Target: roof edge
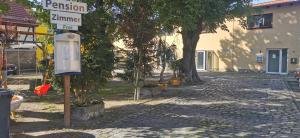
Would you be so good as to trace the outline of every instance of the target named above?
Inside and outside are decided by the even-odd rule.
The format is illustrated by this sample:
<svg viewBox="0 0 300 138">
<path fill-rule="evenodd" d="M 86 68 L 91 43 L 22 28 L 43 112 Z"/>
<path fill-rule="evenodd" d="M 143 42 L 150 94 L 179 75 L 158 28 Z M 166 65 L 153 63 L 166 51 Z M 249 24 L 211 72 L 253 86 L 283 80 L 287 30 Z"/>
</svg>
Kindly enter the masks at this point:
<svg viewBox="0 0 300 138">
<path fill-rule="evenodd" d="M 266 7 L 275 6 L 282 5 L 295 4 L 300 3 L 300 0 L 281 0 L 273 1 L 275 0 L 267 2 L 266 2 L 255 4 L 254 3 L 253 7 Z"/>
</svg>

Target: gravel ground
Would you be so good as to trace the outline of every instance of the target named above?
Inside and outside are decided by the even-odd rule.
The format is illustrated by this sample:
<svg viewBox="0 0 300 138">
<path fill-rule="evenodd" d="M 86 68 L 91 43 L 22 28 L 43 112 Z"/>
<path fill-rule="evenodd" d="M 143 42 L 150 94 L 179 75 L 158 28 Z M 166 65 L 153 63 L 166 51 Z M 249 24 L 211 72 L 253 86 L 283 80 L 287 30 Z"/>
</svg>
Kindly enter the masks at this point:
<svg viewBox="0 0 300 138">
<path fill-rule="evenodd" d="M 63 119 L 62 108 L 60 104 L 55 104 L 27 103 L 23 105 L 18 118 L 12 126 L 13 137 L 92 137 L 117 137 L 115 138 L 129 137 L 230 137 L 300 137 L 300 114 L 296 103 L 300 96 L 289 89 L 285 82 L 286 76 L 269 75 L 249 73 L 205 73 L 202 77 L 205 83 L 200 85 L 190 86 L 185 86 L 178 88 L 172 88 L 158 99 L 152 101 L 130 104 L 125 103 L 108 109 L 104 116 L 87 122 L 73 122 L 73 129 L 63 129 Z"/>
</svg>

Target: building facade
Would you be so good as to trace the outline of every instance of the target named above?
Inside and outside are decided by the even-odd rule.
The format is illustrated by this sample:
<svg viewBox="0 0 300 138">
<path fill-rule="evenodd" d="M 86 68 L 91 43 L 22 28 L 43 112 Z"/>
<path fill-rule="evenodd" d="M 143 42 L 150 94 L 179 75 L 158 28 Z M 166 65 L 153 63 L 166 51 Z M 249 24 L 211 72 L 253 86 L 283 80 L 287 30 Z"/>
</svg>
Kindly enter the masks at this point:
<svg viewBox="0 0 300 138">
<path fill-rule="evenodd" d="M 238 72 L 250 71 L 263 72 L 275 74 L 286 74 L 293 71 L 299 67 L 300 49 L 300 1 L 296 0 L 274 0 L 274 1 L 253 5 L 261 9 L 259 14 L 254 14 L 248 17 L 247 18 L 247 27 L 241 27 L 239 20 L 231 21 L 226 23 L 228 27 L 229 31 L 225 31 L 220 29 L 217 29 L 216 33 L 203 33 L 200 37 L 195 55 L 196 59 L 196 66 L 198 71 L 240 71 Z M 179 48 L 178 53 L 182 53 L 182 42 L 180 34 L 167 38 L 169 43 L 176 44 Z"/>
</svg>

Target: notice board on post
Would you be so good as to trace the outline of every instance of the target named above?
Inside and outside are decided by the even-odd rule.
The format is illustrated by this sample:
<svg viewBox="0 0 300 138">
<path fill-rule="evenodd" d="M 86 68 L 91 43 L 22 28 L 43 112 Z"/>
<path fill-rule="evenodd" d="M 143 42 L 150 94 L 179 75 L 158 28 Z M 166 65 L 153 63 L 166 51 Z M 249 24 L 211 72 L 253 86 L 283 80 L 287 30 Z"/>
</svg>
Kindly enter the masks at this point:
<svg viewBox="0 0 300 138">
<path fill-rule="evenodd" d="M 80 47 L 80 35 L 73 33 L 65 33 L 61 34 L 55 35 L 55 39 L 54 37 L 55 43 L 55 51 L 54 55 L 55 65 L 55 74 L 58 75 L 76 75 L 81 73 L 81 66 Z"/>
</svg>

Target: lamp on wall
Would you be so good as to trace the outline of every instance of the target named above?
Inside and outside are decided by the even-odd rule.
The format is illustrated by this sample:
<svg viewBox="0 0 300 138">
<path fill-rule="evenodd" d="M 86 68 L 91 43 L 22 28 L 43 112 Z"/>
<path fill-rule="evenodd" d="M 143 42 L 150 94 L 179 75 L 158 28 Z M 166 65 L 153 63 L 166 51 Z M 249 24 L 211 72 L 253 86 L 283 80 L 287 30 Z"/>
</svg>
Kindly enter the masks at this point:
<svg viewBox="0 0 300 138">
<path fill-rule="evenodd" d="M 298 58 L 291 58 L 291 64 L 298 64 Z"/>
</svg>

